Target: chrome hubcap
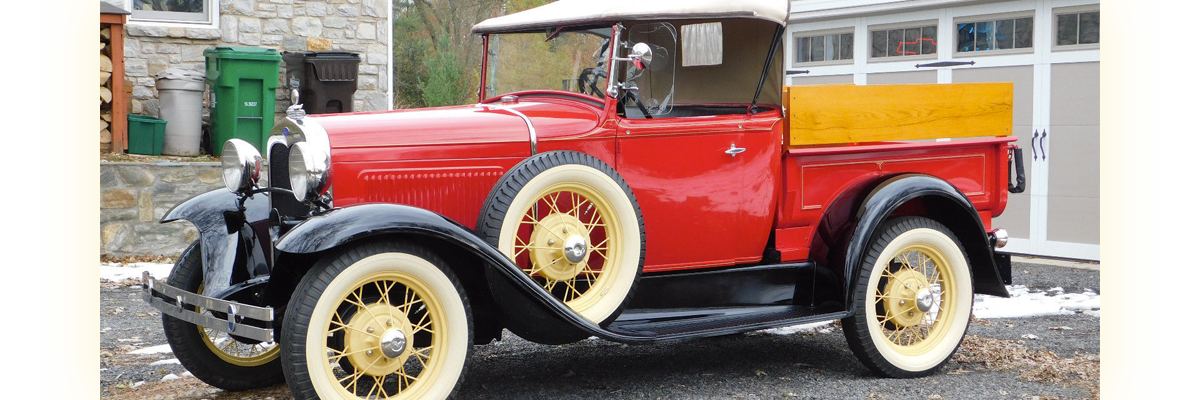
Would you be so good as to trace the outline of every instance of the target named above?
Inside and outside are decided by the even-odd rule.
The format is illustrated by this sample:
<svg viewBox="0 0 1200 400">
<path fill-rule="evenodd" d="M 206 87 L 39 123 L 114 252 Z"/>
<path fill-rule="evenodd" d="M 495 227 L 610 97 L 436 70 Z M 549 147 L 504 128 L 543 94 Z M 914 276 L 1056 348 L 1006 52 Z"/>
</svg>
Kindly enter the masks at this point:
<svg viewBox="0 0 1200 400">
<path fill-rule="evenodd" d="M 581 236 L 577 235 L 573 235 L 567 238 L 564 244 L 563 251 L 564 255 L 569 262 L 573 264 L 576 264 L 582 261 L 587 252 L 587 245 L 586 240 Z"/>
<path fill-rule="evenodd" d="M 380 349 L 384 355 L 389 358 L 396 358 L 403 354 L 407 344 L 407 340 L 403 332 L 398 329 L 389 329 L 380 337 Z"/>
<path fill-rule="evenodd" d="M 919 311 L 924 312 L 928 312 L 932 307 L 934 301 L 934 297 L 932 292 L 927 288 L 923 288 L 918 291 L 915 296 L 916 304 Z"/>
</svg>

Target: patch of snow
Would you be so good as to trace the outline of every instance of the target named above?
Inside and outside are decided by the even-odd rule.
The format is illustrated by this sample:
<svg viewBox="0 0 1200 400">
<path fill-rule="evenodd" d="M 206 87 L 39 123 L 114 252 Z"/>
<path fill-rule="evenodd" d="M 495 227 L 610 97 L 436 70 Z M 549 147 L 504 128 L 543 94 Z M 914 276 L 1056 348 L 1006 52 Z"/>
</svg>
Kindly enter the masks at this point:
<svg viewBox="0 0 1200 400">
<path fill-rule="evenodd" d="M 167 359 L 165 360 L 161 360 L 153 362 L 149 365 L 162 365 L 173 364 L 177 365 L 181 362 L 177 359 Z"/>
<path fill-rule="evenodd" d="M 1086 290 L 1082 293 L 1064 293 L 1063 289 L 1059 287 L 1053 288 L 1045 292 L 1031 292 L 1026 286 L 1020 285 L 1008 286 L 1011 297 L 1007 298 L 979 295 L 975 296 L 973 311 L 974 316 L 982 319 L 1032 317 L 1054 315 L 1070 315 L 1081 312 L 1089 312 L 1096 311 L 1097 317 L 1100 306 L 1100 295 L 1090 290 Z"/>
<path fill-rule="evenodd" d="M 189 371 L 182 373 L 181 377 L 190 377 L 195 376 Z"/>
<path fill-rule="evenodd" d="M 162 345 L 154 346 L 132 351 L 128 354 L 140 354 L 142 355 L 149 354 L 172 353 L 171 347 L 167 344 Z"/>
<path fill-rule="evenodd" d="M 143 271 L 149 271 L 156 278 L 162 279 L 168 276 L 174 264 L 160 263 L 150 263 L 140 262 L 131 264 L 109 263 L 101 263 L 100 268 L 100 279 L 103 281 L 120 281 L 131 278 L 140 279 Z"/>
<path fill-rule="evenodd" d="M 132 384 L 131 388 L 136 388 L 146 383 L 144 382 L 146 381 L 139 381 L 133 384 Z"/>
<path fill-rule="evenodd" d="M 1023 337 L 1021 338 L 1028 340 L 1038 340 L 1041 338 L 1036 335 L 1032 334 L 1025 334 L 1021 336 Z"/>
<path fill-rule="evenodd" d="M 180 379 L 180 377 L 174 374 L 168 374 L 161 379 L 161 382 Z"/>
</svg>

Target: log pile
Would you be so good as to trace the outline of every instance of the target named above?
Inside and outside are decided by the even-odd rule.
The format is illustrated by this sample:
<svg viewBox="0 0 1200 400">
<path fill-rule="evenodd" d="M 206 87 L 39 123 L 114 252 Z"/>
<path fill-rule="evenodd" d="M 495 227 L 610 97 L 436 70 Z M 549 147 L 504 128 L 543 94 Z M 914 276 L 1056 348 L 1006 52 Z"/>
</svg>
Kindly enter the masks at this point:
<svg viewBox="0 0 1200 400">
<path fill-rule="evenodd" d="M 112 77 L 113 71 L 111 33 L 111 27 L 103 27 L 100 31 L 100 41 L 99 45 L 100 53 L 99 89 L 100 99 L 100 119 L 99 123 L 100 133 L 100 145 L 102 153 L 111 151 L 112 141 L 112 134 L 110 128 L 113 116 L 113 106 Z"/>
</svg>

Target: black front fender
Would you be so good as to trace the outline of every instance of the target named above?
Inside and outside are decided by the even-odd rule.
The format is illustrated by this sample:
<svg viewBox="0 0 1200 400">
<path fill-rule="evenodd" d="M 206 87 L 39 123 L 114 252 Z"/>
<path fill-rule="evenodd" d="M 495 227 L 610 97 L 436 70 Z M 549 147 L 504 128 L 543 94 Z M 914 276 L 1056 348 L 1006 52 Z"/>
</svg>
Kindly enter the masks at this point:
<svg viewBox="0 0 1200 400">
<path fill-rule="evenodd" d="M 534 315 L 522 315 L 513 317 L 539 320 L 542 333 L 548 337 L 581 338 L 593 336 L 621 342 L 643 342 L 651 339 L 613 333 L 580 316 L 559 300 L 552 297 L 498 250 L 488 244 L 469 229 L 450 219 L 430 211 L 410 206 L 391 204 L 365 204 L 338 209 L 312 217 L 288 231 L 276 244 L 277 250 L 288 253 L 309 254 L 332 249 L 374 236 L 393 235 L 411 236 L 416 235 L 454 245 L 482 260 L 482 267 L 492 269 L 488 277 L 495 276 L 508 288 L 517 291 L 522 296 L 505 297 L 506 301 L 523 302 L 515 308 L 529 311 Z"/>
<path fill-rule="evenodd" d="M 963 193 L 945 180 L 925 175 L 901 175 L 883 182 L 864 200 L 858 210 L 857 223 L 846 248 L 844 271 L 846 277 L 844 290 L 847 307 L 851 307 L 856 273 L 877 228 L 901 206 L 913 200 L 922 199 L 934 219 L 946 225 L 956 235 L 966 251 L 971 264 L 973 286 L 976 293 L 1005 297 L 1009 296 L 996 263 L 994 252 L 982 223 L 975 208 Z"/>
<path fill-rule="evenodd" d="M 270 202 L 265 194 L 256 194 L 244 202 L 245 212 L 238 211 L 238 195 L 224 189 L 217 189 L 191 198 L 177 205 L 167 212 L 160 222 L 164 223 L 179 220 L 190 221 L 198 229 L 204 274 L 204 296 L 220 298 L 233 283 L 235 265 L 245 265 L 247 269 L 246 279 L 269 273 L 272 252 L 267 251 L 270 239 L 267 224 L 270 214 Z M 239 245 L 243 246 L 243 260 L 238 259 Z"/>
</svg>

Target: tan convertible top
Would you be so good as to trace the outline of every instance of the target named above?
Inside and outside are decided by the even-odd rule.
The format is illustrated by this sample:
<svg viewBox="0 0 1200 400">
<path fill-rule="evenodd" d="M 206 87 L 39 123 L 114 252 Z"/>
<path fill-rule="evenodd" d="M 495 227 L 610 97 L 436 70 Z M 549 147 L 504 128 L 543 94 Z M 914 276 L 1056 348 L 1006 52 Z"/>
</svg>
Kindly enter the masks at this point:
<svg viewBox="0 0 1200 400">
<path fill-rule="evenodd" d="M 472 32 L 478 34 L 526 31 L 570 25 L 580 25 L 638 20 L 693 19 L 733 17 L 754 18 L 786 25 L 790 1 L 784 0 L 611 0 L 560 0 L 536 8 L 483 21 L 473 27 Z"/>
</svg>

